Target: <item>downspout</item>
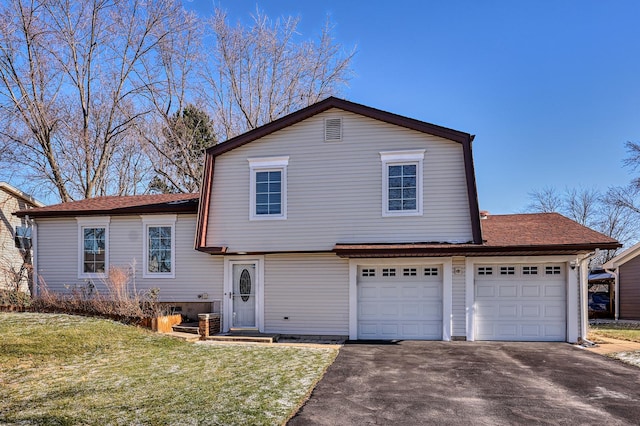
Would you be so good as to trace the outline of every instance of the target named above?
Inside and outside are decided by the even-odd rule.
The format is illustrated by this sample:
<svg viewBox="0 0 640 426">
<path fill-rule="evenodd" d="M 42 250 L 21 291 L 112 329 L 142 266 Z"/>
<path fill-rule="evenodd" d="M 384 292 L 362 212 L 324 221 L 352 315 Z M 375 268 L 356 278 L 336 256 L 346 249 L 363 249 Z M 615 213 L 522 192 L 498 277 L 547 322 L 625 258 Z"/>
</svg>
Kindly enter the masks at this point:
<svg viewBox="0 0 640 426">
<path fill-rule="evenodd" d="M 606 272 L 611 273 L 614 277 L 614 320 L 617 322 L 619 319 L 619 279 L 618 268 L 614 269 L 616 270 L 610 269 L 605 269 Z"/>
</svg>

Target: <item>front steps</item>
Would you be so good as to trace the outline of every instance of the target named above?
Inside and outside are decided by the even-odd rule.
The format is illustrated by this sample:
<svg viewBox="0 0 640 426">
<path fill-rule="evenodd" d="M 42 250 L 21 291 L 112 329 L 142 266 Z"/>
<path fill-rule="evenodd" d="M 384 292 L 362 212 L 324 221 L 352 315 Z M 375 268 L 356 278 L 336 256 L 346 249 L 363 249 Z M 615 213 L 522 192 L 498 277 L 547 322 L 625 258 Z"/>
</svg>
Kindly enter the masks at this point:
<svg viewBox="0 0 640 426">
<path fill-rule="evenodd" d="M 276 343 L 281 335 L 277 334 L 264 334 L 257 331 L 252 331 L 239 330 L 226 333 L 222 333 L 205 337 L 207 341 L 234 342 L 265 343 Z M 190 340 L 194 337 L 193 335 L 199 336 L 199 327 L 197 322 L 190 323 L 183 323 L 173 326 L 173 335 L 177 336 L 179 335 Z"/>
</svg>

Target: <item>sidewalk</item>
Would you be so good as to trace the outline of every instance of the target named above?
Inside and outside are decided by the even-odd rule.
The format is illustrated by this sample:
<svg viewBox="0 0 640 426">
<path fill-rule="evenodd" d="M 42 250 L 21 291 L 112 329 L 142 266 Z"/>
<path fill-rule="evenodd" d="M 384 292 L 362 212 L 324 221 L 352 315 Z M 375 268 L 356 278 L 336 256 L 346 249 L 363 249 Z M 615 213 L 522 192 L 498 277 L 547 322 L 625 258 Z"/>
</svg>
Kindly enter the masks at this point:
<svg viewBox="0 0 640 426">
<path fill-rule="evenodd" d="M 640 343 L 633 342 L 609 338 L 602 337 L 598 337 L 599 342 L 597 346 L 589 347 L 584 348 L 592 352 L 604 355 L 612 353 L 623 352 L 627 352 L 640 351 Z"/>
</svg>

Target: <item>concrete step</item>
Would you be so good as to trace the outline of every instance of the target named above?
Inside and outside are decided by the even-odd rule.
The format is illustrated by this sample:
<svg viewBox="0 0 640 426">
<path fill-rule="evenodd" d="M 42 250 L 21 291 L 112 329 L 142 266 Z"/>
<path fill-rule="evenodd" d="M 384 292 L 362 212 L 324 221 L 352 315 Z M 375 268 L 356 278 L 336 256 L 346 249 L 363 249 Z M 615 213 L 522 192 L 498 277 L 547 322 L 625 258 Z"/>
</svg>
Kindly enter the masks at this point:
<svg viewBox="0 0 640 426">
<path fill-rule="evenodd" d="M 199 333 L 198 323 L 183 323 L 176 325 L 172 326 L 173 331 L 176 332 L 195 334 L 198 335 Z"/>
</svg>

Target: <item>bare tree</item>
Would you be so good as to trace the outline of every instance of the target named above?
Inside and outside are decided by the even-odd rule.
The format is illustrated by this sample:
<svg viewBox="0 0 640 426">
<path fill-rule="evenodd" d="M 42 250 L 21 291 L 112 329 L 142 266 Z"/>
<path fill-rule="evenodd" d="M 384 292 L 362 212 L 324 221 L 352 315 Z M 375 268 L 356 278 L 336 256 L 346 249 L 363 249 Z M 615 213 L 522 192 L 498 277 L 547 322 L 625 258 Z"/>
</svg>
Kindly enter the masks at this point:
<svg viewBox="0 0 640 426">
<path fill-rule="evenodd" d="M 639 235 L 640 229 L 637 221 L 629 208 L 619 203 L 613 193 L 616 188 L 611 188 L 607 193 L 603 194 L 596 189 L 582 188 L 566 188 L 562 194 L 555 187 L 546 187 L 541 190 L 535 190 L 529 193 L 532 202 L 527 206 L 527 211 L 538 212 L 558 212 L 583 225 L 587 226 L 615 239 L 626 246 L 636 241 Z M 616 254 L 617 250 L 601 251 L 592 262 L 592 266 L 598 266 L 609 260 Z M 624 192 L 620 190 L 615 194 L 620 195 Z"/>
<path fill-rule="evenodd" d="M 3 162 L 27 171 L 34 179 L 53 185 L 62 201 L 112 193 L 134 193 L 139 186 L 137 181 L 146 166 L 142 162 L 126 165 L 126 170 L 122 169 L 123 145 L 131 142 L 135 125 L 151 112 L 148 93 L 166 90 L 162 79 L 160 47 L 164 40 L 181 32 L 191 21 L 179 3 L 173 0 L 94 0 L 79 2 L 64 0 L 8 0 L 0 9 L 0 108 L 3 113 L 4 129 L 0 134 L 0 143 L 9 148 L 10 154 L 2 158 Z M 158 80 L 148 81 L 147 75 L 158 75 Z"/>
<path fill-rule="evenodd" d="M 561 212 L 563 205 L 563 201 L 562 196 L 555 187 L 550 186 L 546 186 L 541 189 L 535 189 L 529 192 L 530 204 L 526 206 L 526 211 L 531 212 L 547 213 L 554 212 Z"/>
<path fill-rule="evenodd" d="M 300 19 L 291 17 L 273 21 L 259 11 L 253 16 L 253 25 L 249 28 L 239 24 L 232 26 L 228 21 L 226 13 L 218 9 L 208 23 L 213 32 L 215 43 L 212 49 L 213 60 L 203 77 L 206 82 L 205 98 L 210 107 L 218 138 L 224 140 L 274 120 L 296 110 L 303 108 L 331 95 L 336 95 L 348 81 L 351 75 L 350 65 L 356 50 L 346 52 L 331 36 L 332 27 L 328 21 L 317 41 L 298 41 L 297 27 Z"/>
</svg>

